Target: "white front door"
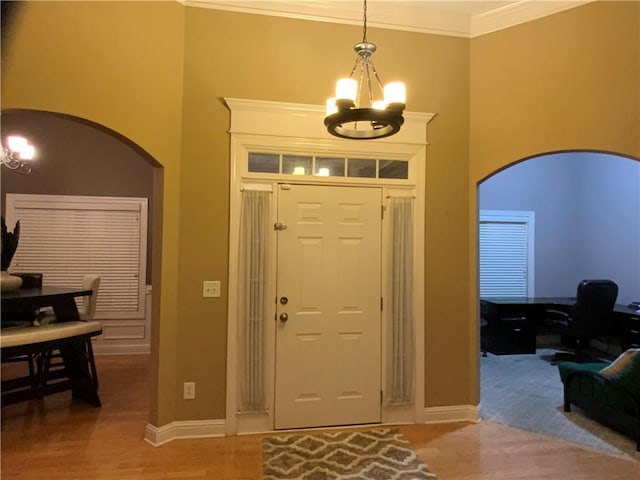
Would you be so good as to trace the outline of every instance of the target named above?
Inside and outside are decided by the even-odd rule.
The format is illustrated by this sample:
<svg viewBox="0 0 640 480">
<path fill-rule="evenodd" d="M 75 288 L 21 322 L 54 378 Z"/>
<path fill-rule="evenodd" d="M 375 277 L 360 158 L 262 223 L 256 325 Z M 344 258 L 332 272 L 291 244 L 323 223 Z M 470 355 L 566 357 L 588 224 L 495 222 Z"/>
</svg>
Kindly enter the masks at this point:
<svg viewBox="0 0 640 480">
<path fill-rule="evenodd" d="M 381 422 L 381 188 L 338 187 L 299 185 L 280 185 L 278 196 L 278 221 L 282 229 L 278 232 L 275 409 L 275 428 L 279 429 Z"/>
</svg>

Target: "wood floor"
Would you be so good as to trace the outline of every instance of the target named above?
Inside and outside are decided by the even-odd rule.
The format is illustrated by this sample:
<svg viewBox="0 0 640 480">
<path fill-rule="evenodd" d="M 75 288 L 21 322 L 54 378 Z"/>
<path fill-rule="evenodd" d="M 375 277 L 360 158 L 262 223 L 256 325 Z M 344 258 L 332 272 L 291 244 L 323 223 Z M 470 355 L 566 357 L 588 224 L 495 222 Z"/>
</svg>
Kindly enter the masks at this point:
<svg viewBox="0 0 640 480">
<path fill-rule="evenodd" d="M 155 448 L 142 440 L 147 422 L 148 356 L 97 357 L 102 405 L 99 409 L 72 400 L 69 393 L 56 394 L 42 400 L 2 407 L 1 444 L 1 476 L 3 480 L 25 479 L 68 480 L 109 479 L 128 480 L 175 479 L 258 480 L 262 478 L 261 435 L 176 441 Z M 465 423 L 409 426 L 398 427 L 440 480 L 566 479 L 577 480 L 640 480 L 640 462 L 624 457 L 614 456 L 488 422 L 476 424 Z"/>
</svg>

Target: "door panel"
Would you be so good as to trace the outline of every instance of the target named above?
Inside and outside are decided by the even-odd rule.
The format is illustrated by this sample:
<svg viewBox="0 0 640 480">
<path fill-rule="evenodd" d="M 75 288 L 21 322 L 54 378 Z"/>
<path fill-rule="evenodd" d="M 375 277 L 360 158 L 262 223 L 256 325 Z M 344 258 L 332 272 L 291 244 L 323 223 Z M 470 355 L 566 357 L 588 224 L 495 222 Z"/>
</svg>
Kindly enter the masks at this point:
<svg viewBox="0 0 640 480">
<path fill-rule="evenodd" d="M 283 185 L 278 192 L 278 221 L 287 227 L 278 232 L 276 367 L 275 429 L 380 422 L 380 356 L 381 314 L 380 309 L 381 257 L 381 190 L 372 188 Z"/>
</svg>

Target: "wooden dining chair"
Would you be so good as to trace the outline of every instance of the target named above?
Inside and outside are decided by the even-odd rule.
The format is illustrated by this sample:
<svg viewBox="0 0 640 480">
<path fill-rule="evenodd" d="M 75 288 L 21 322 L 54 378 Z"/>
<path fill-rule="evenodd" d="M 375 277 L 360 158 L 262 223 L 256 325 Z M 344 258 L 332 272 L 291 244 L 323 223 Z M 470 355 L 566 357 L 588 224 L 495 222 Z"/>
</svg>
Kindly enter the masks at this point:
<svg viewBox="0 0 640 480">
<path fill-rule="evenodd" d="M 100 277 L 96 275 L 87 275 L 83 277 L 82 288 L 87 290 L 91 290 L 92 294 L 88 296 L 82 297 L 82 304 L 78 307 L 78 311 L 80 320 L 88 321 L 94 318 L 96 311 L 96 304 L 99 286 L 100 284 Z M 41 310 L 36 317 L 36 325 L 44 325 L 58 321 L 52 308 L 48 307 Z"/>
<path fill-rule="evenodd" d="M 48 350 L 43 352 L 36 357 L 36 366 L 37 374 L 46 384 L 47 378 L 55 378 L 59 374 L 54 373 L 64 370 L 64 363 L 60 351 L 56 350 Z M 79 317 L 81 321 L 89 321 L 94 318 L 96 311 L 96 305 L 100 281 L 100 277 L 96 275 L 87 275 L 83 277 L 82 288 L 87 290 L 91 290 L 92 294 L 82 298 L 82 302 L 78 309 Z M 97 375 L 92 346 L 90 337 L 83 344 L 83 354 L 91 370 L 92 376 L 95 379 L 97 388 Z M 36 319 L 37 324 L 42 325 L 46 325 L 52 323 L 56 323 L 57 319 L 55 314 L 51 308 L 41 310 Z"/>
</svg>

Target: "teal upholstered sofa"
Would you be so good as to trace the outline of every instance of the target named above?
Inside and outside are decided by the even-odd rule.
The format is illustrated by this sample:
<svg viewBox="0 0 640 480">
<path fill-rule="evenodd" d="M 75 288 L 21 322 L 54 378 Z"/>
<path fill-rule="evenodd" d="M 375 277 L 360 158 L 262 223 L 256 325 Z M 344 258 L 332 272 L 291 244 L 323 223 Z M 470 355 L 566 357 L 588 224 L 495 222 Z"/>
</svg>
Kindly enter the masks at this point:
<svg viewBox="0 0 640 480">
<path fill-rule="evenodd" d="M 613 429 L 630 436 L 636 440 L 636 448 L 640 452 L 640 349 L 631 349 L 624 353 L 612 363 L 587 363 L 559 362 L 558 367 L 564 390 L 564 411 L 569 412 L 572 404 L 583 410 L 586 415 Z"/>
</svg>

